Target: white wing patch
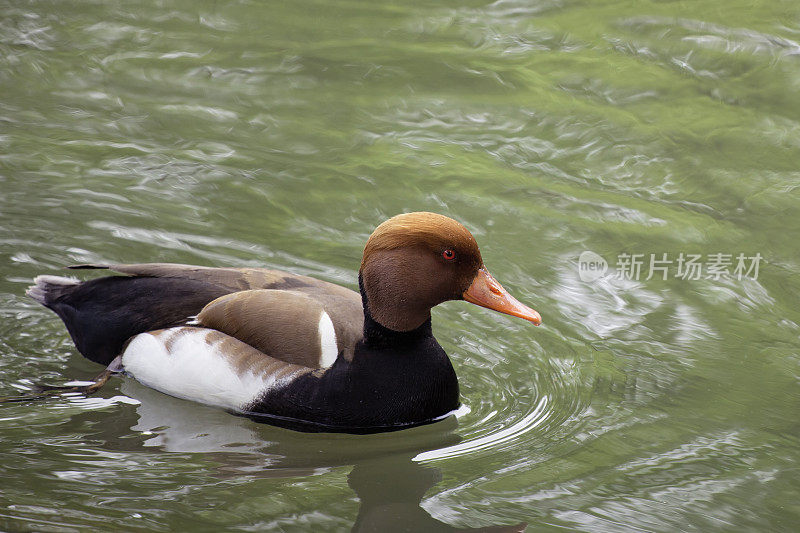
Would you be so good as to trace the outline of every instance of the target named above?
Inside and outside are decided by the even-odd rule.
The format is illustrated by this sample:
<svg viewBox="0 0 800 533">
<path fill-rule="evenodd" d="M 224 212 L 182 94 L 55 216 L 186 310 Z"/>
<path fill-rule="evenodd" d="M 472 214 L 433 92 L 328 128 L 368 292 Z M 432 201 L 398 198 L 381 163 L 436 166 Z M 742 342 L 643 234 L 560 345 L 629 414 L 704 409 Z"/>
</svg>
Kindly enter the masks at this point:
<svg viewBox="0 0 800 533">
<path fill-rule="evenodd" d="M 257 399 L 268 389 L 279 386 L 295 377 L 295 371 L 278 379 L 274 374 L 258 374 L 248 371 L 237 371 L 220 349 L 220 342 L 209 342 L 208 337 L 212 330 L 197 328 L 177 327 L 156 332 L 139 334 L 132 339 L 123 353 L 122 362 L 125 370 L 143 384 L 172 396 L 202 403 L 240 411 Z"/>
<path fill-rule="evenodd" d="M 328 314 L 324 311 L 321 312 L 318 329 L 320 344 L 320 358 L 319 363 L 321 368 L 327 368 L 333 365 L 337 358 L 338 354 L 338 349 L 335 331 L 333 324 Z"/>
</svg>

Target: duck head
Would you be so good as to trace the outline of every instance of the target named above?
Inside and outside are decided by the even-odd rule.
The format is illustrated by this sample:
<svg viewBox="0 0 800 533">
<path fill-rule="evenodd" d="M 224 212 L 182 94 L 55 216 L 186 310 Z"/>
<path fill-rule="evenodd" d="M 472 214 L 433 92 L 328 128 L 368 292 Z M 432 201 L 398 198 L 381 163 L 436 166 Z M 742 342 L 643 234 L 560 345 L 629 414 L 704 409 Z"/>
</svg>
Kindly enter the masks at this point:
<svg viewBox="0 0 800 533">
<path fill-rule="evenodd" d="M 516 300 L 494 279 L 484 265 L 477 243 L 469 231 L 457 221 L 436 213 L 419 212 L 397 215 L 377 227 L 366 243 L 360 270 L 363 295 L 370 314 L 374 320 L 385 327 L 395 331 L 412 331 L 429 319 L 431 307 L 450 300 L 463 300 L 503 313 L 526 319 L 538 326 L 542 321 L 539 313 Z"/>
</svg>

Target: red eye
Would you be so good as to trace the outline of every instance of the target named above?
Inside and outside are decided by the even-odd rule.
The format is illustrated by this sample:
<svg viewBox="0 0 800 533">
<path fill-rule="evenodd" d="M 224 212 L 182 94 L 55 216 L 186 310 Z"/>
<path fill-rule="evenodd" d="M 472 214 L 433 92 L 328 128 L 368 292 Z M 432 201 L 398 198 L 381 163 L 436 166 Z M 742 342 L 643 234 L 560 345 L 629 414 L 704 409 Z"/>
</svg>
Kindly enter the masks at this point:
<svg viewBox="0 0 800 533">
<path fill-rule="evenodd" d="M 442 252 L 442 257 L 446 260 L 451 261 L 456 258 L 455 257 L 456 255 L 454 251 L 450 249 L 447 249 Z"/>
</svg>

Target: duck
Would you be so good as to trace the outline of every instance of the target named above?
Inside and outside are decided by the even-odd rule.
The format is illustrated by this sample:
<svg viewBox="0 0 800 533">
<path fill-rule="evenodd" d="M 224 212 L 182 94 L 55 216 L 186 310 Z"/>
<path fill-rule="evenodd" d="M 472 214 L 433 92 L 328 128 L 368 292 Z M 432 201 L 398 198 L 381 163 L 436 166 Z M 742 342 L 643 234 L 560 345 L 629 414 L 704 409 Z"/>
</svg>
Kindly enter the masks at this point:
<svg viewBox="0 0 800 533">
<path fill-rule="evenodd" d="M 97 387 L 112 375 L 122 373 L 164 394 L 217 407 L 270 424 L 308 432 L 372 433 L 397 430 L 431 423 L 451 416 L 460 406 L 459 384 L 452 363 L 431 332 L 431 308 L 446 301 L 461 300 L 541 325 L 539 313 L 511 296 L 487 270 L 474 237 L 459 221 L 437 213 L 415 212 L 396 215 L 377 226 L 364 247 L 358 275 L 359 292 L 308 276 L 273 269 L 212 267 L 165 263 L 71 265 L 70 270 L 107 270 L 116 274 L 82 281 L 70 276 L 38 275 L 26 294 L 58 314 L 81 355 L 107 368 L 96 380 Z"/>
</svg>

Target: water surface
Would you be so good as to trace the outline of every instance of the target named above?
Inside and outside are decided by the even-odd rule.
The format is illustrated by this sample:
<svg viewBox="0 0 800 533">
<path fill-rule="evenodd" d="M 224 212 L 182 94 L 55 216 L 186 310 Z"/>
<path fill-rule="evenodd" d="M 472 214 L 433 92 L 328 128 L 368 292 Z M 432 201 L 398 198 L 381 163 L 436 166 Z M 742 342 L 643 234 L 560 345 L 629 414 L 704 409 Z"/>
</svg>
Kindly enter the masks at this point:
<svg viewBox="0 0 800 533">
<path fill-rule="evenodd" d="M 437 530 L 527 524 L 530 531 L 793 531 L 800 518 L 800 312 L 800 10 L 795 2 L 434 1 L 404 2 L 0 2 L 0 393 L 90 377 L 101 370 L 78 355 L 58 319 L 23 295 L 33 277 L 72 263 L 165 261 L 220 266 L 263 266 L 307 274 L 355 288 L 361 249 L 374 226 L 399 211 L 430 210 L 453 216 L 473 231 L 494 277 L 544 316 L 541 328 L 456 301 L 434 311 L 434 331 L 455 364 L 465 406 L 457 419 L 384 436 L 308 435 L 275 428 L 161 395 L 127 379 L 116 379 L 93 397 L 74 396 L 0 408 L 0 529 L 70 531 L 114 528 L 125 530 Z M 590 250 L 609 263 L 604 276 L 588 281 L 579 275 L 579 256 Z M 699 280 L 678 276 L 680 256 L 701 255 Z M 737 255 L 762 258 L 758 274 L 734 276 Z M 624 257 L 642 254 L 642 275 L 625 277 Z M 651 253 L 664 269 L 649 273 Z M 716 253 L 722 274 L 709 270 Z"/>
</svg>

